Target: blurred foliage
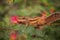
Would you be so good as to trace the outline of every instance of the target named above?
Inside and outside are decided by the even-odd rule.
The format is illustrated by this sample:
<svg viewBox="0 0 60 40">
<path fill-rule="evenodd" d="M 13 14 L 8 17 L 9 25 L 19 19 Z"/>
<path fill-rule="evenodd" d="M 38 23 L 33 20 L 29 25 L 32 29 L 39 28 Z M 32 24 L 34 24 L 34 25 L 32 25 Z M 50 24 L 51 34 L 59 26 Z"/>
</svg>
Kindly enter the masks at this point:
<svg viewBox="0 0 60 40">
<path fill-rule="evenodd" d="M 33 26 L 29 25 L 27 28 L 26 27 L 25 25 L 21 25 L 19 24 L 18 26 L 17 24 L 11 24 L 11 22 L 10 22 L 10 18 L 12 15 L 17 15 L 17 16 L 30 16 L 30 17 L 34 17 L 34 16 L 40 16 L 42 12 L 42 11 L 46 11 L 47 12 L 47 16 L 49 16 L 50 15 L 50 11 L 49 11 L 52 8 L 55 10 L 55 12 L 59 12 L 60 11 L 60 0 L 0 0 L 0 28 L 1 30 L 0 30 L 0 40 L 9 40 L 9 34 L 11 32 L 10 29 L 13 29 L 14 30 L 14 29 L 18 31 L 18 34 L 19 35 L 17 40 L 25 40 L 26 39 L 26 40 L 60 40 L 60 26 L 57 25 L 45 26 L 44 30 L 38 30 L 34 28 Z M 12 8 L 9 7 L 12 6 Z M 24 34 L 24 36 L 22 36 Z M 25 36 L 27 36 L 27 38 Z M 3 29 L 3 28 L 5 28 Z M 8 10 L 8 11 L 7 10 Z M 7 12 L 6 12 L 7 11 Z"/>
</svg>

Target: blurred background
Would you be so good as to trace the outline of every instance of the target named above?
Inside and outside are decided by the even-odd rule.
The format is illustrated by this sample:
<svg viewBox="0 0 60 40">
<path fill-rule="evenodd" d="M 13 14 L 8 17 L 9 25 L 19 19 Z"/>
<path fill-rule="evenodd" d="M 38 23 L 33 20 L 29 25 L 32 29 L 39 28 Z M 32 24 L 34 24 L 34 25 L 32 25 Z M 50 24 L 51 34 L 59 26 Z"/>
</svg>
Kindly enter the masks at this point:
<svg viewBox="0 0 60 40">
<path fill-rule="evenodd" d="M 57 21 L 55 22 L 52 25 L 48 26 L 47 25 L 45 27 L 44 30 L 37 30 L 37 29 L 35 29 L 33 26 L 30 25 L 26 28 L 26 25 L 21 24 L 20 26 L 19 24 L 13 24 L 10 22 L 10 17 L 15 15 L 15 16 L 24 16 L 25 17 L 29 16 L 29 17 L 36 17 L 36 16 L 40 16 L 44 10 L 47 14 L 48 17 L 51 13 L 54 13 L 54 12 L 60 12 L 60 0 L 0 0 L 0 40 L 60 40 L 60 25 L 57 25 L 58 23 L 60 23 L 60 20 Z M 14 34 L 14 32 L 16 33 Z M 11 34 L 12 32 L 13 34 Z M 13 31 L 13 32 L 12 31 Z M 10 34 L 11 34 L 11 35 Z M 14 39 L 15 38 L 15 39 Z"/>
</svg>

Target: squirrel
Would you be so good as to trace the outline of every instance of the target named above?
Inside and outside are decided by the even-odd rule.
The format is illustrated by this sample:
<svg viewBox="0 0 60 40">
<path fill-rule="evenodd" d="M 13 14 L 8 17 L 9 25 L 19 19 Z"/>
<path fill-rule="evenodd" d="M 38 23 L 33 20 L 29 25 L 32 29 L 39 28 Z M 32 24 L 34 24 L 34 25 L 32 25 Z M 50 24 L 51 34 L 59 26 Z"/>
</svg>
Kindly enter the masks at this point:
<svg viewBox="0 0 60 40">
<path fill-rule="evenodd" d="M 24 18 L 21 18 L 21 21 L 20 18 L 20 17 L 18 22 L 21 24 L 27 22 L 29 24 L 33 25 L 34 24 L 38 25 L 38 23 L 40 21 L 39 25 L 48 25 L 54 22 L 54 21 L 60 20 L 60 13 L 59 12 L 56 12 L 45 18 L 45 20 L 41 20 L 41 17 L 34 17 L 34 18 L 30 18 L 30 17 L 24 17 Z M 41 21 L 40 20 L 41 20 Z M 27 21 L 28 21 L 28 22 Z"/>
<path fill-rule="evenodd" d="M 41 17 L 36 17 L 32 18 L 28 17 L 20 18 L 19 19 L 18 23 L 22 24 L 26 24 L 28 27 L 28 25 L 32 25 L 36 27 L 40 27 L 46 25 L 50 25 L 54 22 L 58 20 L 60 20 L 60 12 L 57 12 L 50 14 L 50 16 L 49 16 L 44 19 L 45 18 L 41 19 Z M 21 20 L 20 21 L 20 19 L 21 19 Z"/>
</svg>

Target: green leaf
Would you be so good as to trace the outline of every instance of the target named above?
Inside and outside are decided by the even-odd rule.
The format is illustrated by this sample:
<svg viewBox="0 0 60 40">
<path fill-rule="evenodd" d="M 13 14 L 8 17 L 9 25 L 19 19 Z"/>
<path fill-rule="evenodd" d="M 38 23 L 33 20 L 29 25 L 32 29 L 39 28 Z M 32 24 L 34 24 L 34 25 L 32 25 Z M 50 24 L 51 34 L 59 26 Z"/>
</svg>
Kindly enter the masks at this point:
<svg viewBox="0 0 60 40">
<path fill-rule="evenodd" d="M 22 1 L 23 0 L 14 0 L 14 3 L 18 3 Z"/>
<path fill-rule="evenodd" d="M 35 30 L 33 26 L 28 26 L 25 31 L 27 34 L 31 35 L 35 34 Z"/>
</svg>

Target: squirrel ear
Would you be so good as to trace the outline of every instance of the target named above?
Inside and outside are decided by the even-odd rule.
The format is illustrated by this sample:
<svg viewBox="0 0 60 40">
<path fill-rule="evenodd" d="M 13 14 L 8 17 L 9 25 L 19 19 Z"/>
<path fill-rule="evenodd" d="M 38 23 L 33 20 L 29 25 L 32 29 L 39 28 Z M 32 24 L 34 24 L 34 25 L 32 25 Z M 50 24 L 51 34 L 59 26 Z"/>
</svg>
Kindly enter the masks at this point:
<svg viewBox="0 0 60 40">
<path fill-rule="evenodd" d="M 41 15 L 41 18 L 44 19 L 47 17 L 47 12 L 45 11 L 43 11 Z"/>
<path fill-rule="evenodd" d="M 41 15 L 44 16 L 46 16 L 47 12 L 45 11 L 43 11 Z"/>
</svg>

